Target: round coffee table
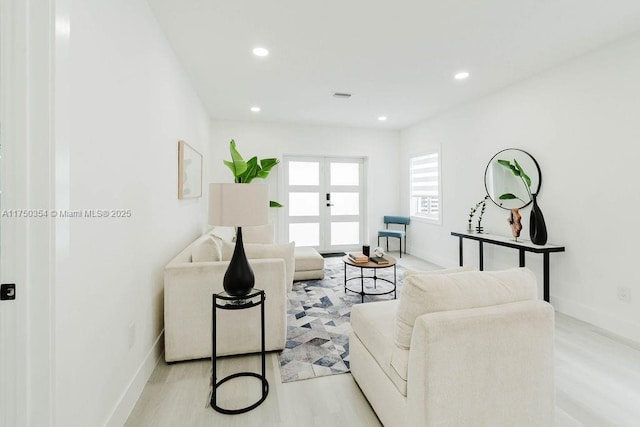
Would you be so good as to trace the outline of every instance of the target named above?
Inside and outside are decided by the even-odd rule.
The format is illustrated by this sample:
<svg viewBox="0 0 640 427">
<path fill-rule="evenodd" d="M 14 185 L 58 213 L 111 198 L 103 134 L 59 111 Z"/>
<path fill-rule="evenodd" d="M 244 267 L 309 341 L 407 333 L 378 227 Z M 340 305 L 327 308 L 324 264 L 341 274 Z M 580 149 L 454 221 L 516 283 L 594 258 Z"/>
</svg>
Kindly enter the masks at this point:
<svg viewBox="0 0 640 427">
<path fill-rule="evenodd" d="M 342 259 L 345 269 L 344 274 L 345 280 L 344 285 L 346 294 L 347 291 L 359 294 L 361 295 L 361 302 L 364 302 L 364 295 L 384 295 L 392 293 L 394 294 L 394 299 L 396 299 L 396 264 L 397 262 L 395 258 L 387 255 L 383 258 L 388 259 L 388 263 L 380 264 L 370 261 L 363 263 L 357 263 L 350 259 L 348 255 L 345 255 Z M 385 292 L 369 292 L 365 291 L 364 279 L 373 279 L 373 289 L 376 289 L 378 280 L 384 281 L 393 285 L 393 289 Z M 393 281 L 382 277 L 377 277 L 377 270 L 382 269 L 389 268 L 393 266 Z M 355 267 L 360 269 L 360 275 L 347 278 L 347 272 L 348 266 Z M 360 290 L 355 290 L 348 287 L 348 282 L 354 280 L 360 279 Z M 373 271 L 373 275 L 369 276 L 364 276 L 364 269 L 370 269 Z"/>
</svg>

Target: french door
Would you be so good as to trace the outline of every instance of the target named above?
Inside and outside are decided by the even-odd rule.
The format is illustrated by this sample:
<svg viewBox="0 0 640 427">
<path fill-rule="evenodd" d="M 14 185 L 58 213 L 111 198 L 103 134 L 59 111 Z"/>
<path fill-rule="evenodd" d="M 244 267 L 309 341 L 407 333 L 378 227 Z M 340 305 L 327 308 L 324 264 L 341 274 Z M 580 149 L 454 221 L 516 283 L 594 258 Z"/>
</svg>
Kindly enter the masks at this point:
<svg viewBox="0 0 640 427">
<path fill-rule="evenodd" d="M 365 195 L 364 174 L 365 162 L 363 158 L 301 157 L 286 156 L 284 160 L 285 202 L 285 230 L 287 241 L 295 241 L 297 246 L 311 246 L 322 252 L 348 251 L 358 248 L 363 241 L 365 225 Z"/>
</svg>

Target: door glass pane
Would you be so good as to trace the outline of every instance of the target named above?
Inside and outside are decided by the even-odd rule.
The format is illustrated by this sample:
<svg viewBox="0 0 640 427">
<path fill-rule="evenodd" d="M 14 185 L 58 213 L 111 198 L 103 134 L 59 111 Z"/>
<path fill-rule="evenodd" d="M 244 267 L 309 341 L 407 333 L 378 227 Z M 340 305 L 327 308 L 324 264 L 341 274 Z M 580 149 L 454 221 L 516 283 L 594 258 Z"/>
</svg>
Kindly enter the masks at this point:
<svg viewBox="0 0 640 427">
<path fill-rule="evenodd" d="M 332 222 L 331 225 L 331 245 L 360 244 L 359 233 L 359 222 Z"/>
<path fill-rule="evenodd" d="M 306 193 L 296 192 L 298 193 L 291 192 L 289 195 L 289 200 L 288 207 L 290 216 L 319 216 L 319 193 Z"/>
<path fill-rule="evenodd" d="M 331 202 L 333 205 L 331 209 L 331 215 L 359 215 L 359 193 L 331 193 Z"/>
<path fill-rule="evenodd" d="M 359 163 L 331 163 L 330 168 L 330 183 L 332 186 L 359 185 Z"/>
<path fill-rule="evenodd" d="M 289 224 L 289 241 L 295 241 L 296 246 L 319 246 L 319 223 L 296 223 L 292 224 Z"/>
<path fill-rule="evenodd" d="M 319 185 L 319 162 L 312 162 L 290 161 L 289 164 L 289 185 Z"/>
</svg>

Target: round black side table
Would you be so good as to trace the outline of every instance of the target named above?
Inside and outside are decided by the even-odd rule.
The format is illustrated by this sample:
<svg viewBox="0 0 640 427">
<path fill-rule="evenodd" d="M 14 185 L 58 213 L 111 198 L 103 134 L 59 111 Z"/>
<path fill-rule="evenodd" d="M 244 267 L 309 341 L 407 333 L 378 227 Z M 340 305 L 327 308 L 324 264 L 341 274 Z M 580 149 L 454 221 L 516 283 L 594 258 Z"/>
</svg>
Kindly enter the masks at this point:
<svg viewBox="0 0 640 427">
<path fill-rule="evenodd" d="M 212 379 L 212 392 L 210 404 L 218 412 L 231 415 L 245 413 L 257 407 L 266 399 L 269 390 L 269 386 L 266 376 L 265 325 L 264 305 L 265 299 L 265 291 L 254 288 L 248 295 L 239 297 L 229 295 L 225 292 L 213 294 L 212 299 Z M 225 377 L 218 381 L 216 367 L 216 315 L 217 309 L 226 310 L 239 310 L 248 309 L 256 306 L 260 306 L 261 314 L 261 373 L 247 372 L 239 372 Z M 235 409 L 227 409 L 219 407 L 216 402 L 217 388 L 224 383 L 239 377 L 253 377 L 257 378 L 261 381 L 262 391 L 261 398 L 254 403 L 243 408 Z"/>
</svg>

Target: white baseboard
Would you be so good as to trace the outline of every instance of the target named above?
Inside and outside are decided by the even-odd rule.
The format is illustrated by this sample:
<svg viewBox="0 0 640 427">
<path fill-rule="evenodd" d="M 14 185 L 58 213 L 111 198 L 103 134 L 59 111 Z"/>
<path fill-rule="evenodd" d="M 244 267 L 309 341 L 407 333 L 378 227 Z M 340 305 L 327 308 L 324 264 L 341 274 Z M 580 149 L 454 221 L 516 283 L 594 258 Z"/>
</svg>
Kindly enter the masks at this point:
<svg viewBox="0 0 640 427">
<path fill-rule="evenodd" d="M 414 253 L 414 249 L 410 245 L 407 249 L 409 254 L 444 268 L 448 268 L 457 267 L 458 263 L 457 258 L 455 261 L 449 258 L 444 257 L 437 255 L 432 256 L 428 254 L 420 253 L 417 249 Z"/>
<path fill-rule="evenodd" d="M 458 263 L 457 262 L 453 262 L 448 258 L 443 257 L 433 255 L 435 256 L 427 256 L 422 259 L 424 259 L 434 264 L 444 268 L 450 268 L 457 267 Z"/>
<path fill-rule="evenodd" d="M 640 344 L 640 324 L 635 323 L 624 320 L 608 313 L 597 311 L 590 307 L 559 297 L 551 296 L 551 302 L 556 311 L 591 324 L 619 336 Z"/>
<path fill-rule="evenodd" d="M 142 392 L 147 382 L 158 363 L 163 353 L 163 344 L 164 331 L 163 329 L 137 370 L 134 376 L 128 385 L 105 424 L 108 427 L 119 427 L 123 426 L 134 407 Z"/>
</svg>

